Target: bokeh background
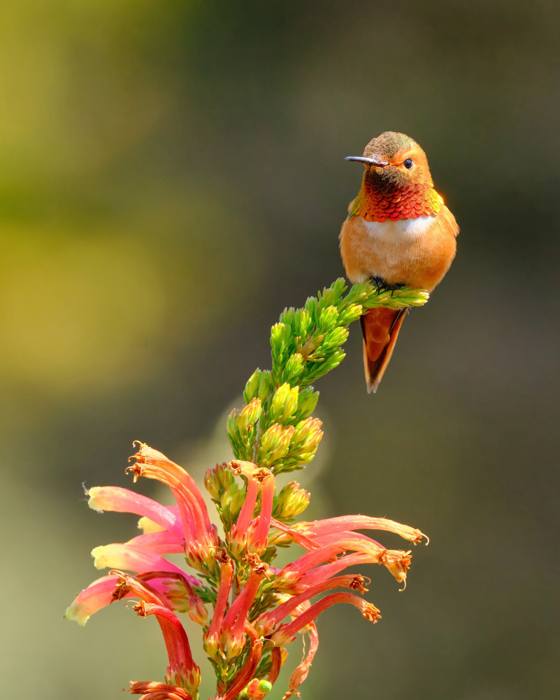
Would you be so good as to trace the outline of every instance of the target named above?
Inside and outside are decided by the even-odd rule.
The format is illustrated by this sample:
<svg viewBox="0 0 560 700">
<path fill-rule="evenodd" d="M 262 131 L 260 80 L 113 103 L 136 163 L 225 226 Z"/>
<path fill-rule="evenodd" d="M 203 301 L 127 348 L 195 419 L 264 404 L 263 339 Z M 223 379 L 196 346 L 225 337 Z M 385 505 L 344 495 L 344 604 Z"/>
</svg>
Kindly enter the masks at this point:
<svg viewBox="0 0 560 700">
<path fill-rule="evenodd" d="M 165 661 L 158 628 L 114 607 L 81 629 L 61 619 L 66 604 L 95 574 L 87 554 L 94 545 L 130 537 L 133 520 L 88 512 L 80 483 L 127 483 L 123 470 L 132 438 L 141 438 L 198 471 L 227 456 L 222 420 L 254 366 L 268 366 L 268 328 L 284 305 L 297 304 L 342 273 L 337 248 L 338 228 L 359 181 L 359 169 L 341 158 L 359 152 L 370 137 L 388 128 L 409 132 L 428 150 L 436 182 L 462 226 L 458 259 L 430 304 L 407 322 L 394 360 L 378 395 L 367 397 L 362 383 L 359 330 L 353 329 L 347 362 L 319 384 L 328 436 L 318 466 L 310 466 L 316 516 L 358 511 L 389 516 L 419 526 L 432 536 L 432 546 L 418 551 L 406 594 L 378 571 L 371 597 L 384 612 L 383 622 L 372 629 L 351 608 L 332 611 L 320 621 L 321 648 L 303 697 L 318 699 L 539 700 L 559 697 L 557 510 L 558 496 L 558 221 L 560 69 L 558 2 L 480 0 L 265 2 L 114 0 L 20 0 L 0 5 L 0 273 L 2 421 L 2 607 L 0 673 L 4 695 L 50 700 L 120 698 L 129 678 L 161 678 Z"/>
</svg>

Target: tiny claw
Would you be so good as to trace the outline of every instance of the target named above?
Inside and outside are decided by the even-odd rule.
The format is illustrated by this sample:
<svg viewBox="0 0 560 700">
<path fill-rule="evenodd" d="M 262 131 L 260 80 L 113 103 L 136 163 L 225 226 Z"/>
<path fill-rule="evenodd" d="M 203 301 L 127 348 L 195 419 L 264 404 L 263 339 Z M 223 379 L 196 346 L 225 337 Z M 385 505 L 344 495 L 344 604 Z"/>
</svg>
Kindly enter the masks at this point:
<svg viewBox="0 0 560 700">
<path fill-rule="evenodd" d="M 375 285 L 377 291 L 379 292 L 383 291 L 386 287 L 384 280 L 381 277 L 375 276 L 371 278 L 372 283 Z"/>
</svg>

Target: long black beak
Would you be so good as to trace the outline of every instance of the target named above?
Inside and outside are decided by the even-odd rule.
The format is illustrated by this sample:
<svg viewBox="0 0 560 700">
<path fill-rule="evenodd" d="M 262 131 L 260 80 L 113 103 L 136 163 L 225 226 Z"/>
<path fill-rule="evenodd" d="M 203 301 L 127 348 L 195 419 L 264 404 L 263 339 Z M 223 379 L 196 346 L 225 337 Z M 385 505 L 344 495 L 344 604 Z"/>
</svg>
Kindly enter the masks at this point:
<svg viewBox="0 0 560 700">
<path fill-rule="evenodd" d="M 371 165 L 378 167 L 385 167 L 389 165 L 389 161 L 384 161 L 376 158 L 359 156 L 346 156 L 344 160 L 350 161 L 359 162 Z"/>
</svg>

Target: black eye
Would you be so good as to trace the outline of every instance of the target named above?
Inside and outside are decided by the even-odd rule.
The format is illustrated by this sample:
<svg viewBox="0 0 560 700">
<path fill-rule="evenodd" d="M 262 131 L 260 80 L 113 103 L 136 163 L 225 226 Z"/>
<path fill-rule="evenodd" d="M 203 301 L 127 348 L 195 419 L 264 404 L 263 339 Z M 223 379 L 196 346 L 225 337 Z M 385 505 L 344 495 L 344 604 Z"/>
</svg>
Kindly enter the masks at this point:
<svg viewBox="0 0 560 700">
<path fill-rule="evenodd" d="M 412 168 L 413 164 L 413 160 L 409 158 L 405 160 L 404 159 L 403 165 L 408 169 Z"/>
</svg>

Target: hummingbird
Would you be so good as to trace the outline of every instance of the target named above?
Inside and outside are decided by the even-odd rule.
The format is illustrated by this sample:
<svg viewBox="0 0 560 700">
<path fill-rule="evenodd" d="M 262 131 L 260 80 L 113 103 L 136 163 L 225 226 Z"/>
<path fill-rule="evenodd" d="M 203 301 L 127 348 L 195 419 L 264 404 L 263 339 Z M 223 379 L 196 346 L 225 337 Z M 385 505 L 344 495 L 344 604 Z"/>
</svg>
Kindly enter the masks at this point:
<svg viewBox="0 0 560 700">
<path fill-rule="evenodd" d="M 347 156 L 346 160 L 361 163 L 364 167 L 360 190 L 348 207 L 348 215 L 342 226 L 340 234 L 340 251 L 347 278 L 353 283 L 371 280 L 379 287 L 389 289 L 407 286 L 432 291 L 443 279 L 455 257 L 459 227 L 454 216 L 434 187 L 426 154 L 419 144 L 403 133 L 387 131 L 374 138 L 366 145 L 362 156 Z M 408 313 L 408 309 L 396 310 L 384 308 L 376 308 L 367 311 L 361 318 L 364 370 L 368 393 L 376 392 L 392 356 L 401 327 Z"/>
</svg>

